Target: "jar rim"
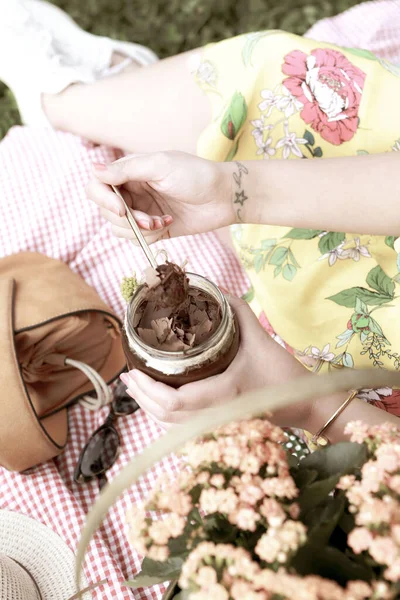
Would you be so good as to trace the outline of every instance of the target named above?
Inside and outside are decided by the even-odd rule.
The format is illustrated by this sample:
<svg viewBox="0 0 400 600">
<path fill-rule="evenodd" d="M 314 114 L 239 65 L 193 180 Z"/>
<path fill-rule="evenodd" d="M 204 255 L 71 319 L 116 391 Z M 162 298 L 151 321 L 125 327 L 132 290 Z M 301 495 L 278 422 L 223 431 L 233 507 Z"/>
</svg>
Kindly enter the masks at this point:
<svg viewBox="0 0 400 600">
<path fill-rule="evenodd" d="M 156 358 L 160 358 L 166 360 L 177 360 L 187 357 L 194 357 L 202 353 L 215 343 L 225 330 L 230 311 L 230 306 L 221 290 L 218 286 L 205 277 L 198 274 L 187 272 L 186 274 L 189 279 L 189 288 L 200 289 L 200 291 L 208 293 L 214 297 L 221 309 L 221 320 L 217 327 L 211 336 L 198 345 L 185 350 L 175 351 L 170 351 L 158 349 L 145 343 L 136 332 L 132 325 L 128 321 L 128 314 L 133 302 L 136 301 L 140 293 L 145 288 L 145 284 L 140 285 L 135 292 L 128 305 L 125 317 L 125 329 L 129 343 L 131 340 L 140 347 L 144 352 L 149 352 Z M 204 283 L 206 287 L 210 287 L 212 292 L 203 289 L 194 283 L 191 283 L 191 278 L 200 283 Z"/>
</svg>

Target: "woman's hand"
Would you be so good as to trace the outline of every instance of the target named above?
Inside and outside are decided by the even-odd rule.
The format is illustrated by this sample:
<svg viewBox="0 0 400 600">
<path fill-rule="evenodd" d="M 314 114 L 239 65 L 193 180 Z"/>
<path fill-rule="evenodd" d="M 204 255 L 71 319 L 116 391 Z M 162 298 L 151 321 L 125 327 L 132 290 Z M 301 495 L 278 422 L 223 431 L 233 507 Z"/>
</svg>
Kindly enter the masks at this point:
<svg viewBox="0 0 400 600">
<path fill-rule="evenodd" d="M 242 393 L 268 385 L 273 385 L 307 373 L 305 368 L 267 334 L 246 302 L 229 296 L 229 301 L 238 318 L 241 336 L 241 342 L 237 356 L 224 373 L 200 381 L 187 384 L 177 389 L 156 381 L 140 371 L 134 370 L 128 374 L 124 374 L 120 377 L 128 388 L 128 392 L 149 415 L 164 427 L 172 424 L 183 423 L 194 416 L 203 409 L 233 398 Z M 281 425 L 302 427 L 308 418 L 311 406 L 307 403 L 303 405 L 296 405 L 296 410 L 276 411 L 274 420 Z"/>
<path fill-rule="evenodd" d="M 124 217 L 125 211 L 122 201 L 113 193 L 108 184 L 119 186 L 126 202 L 150 244 L 164 237 L 173 237 L 204 232 L 226 226 L 234 222 L 234 213 L 231 201 L 231 175 L 222 163 L 205 160 L 186 153 L 176 152 L 160 152 L 149 154 L 131 155 L 108 165 L 94 163 L 95 178 L 88 183 L 86 190 L 88 197 L 100 207 L 101 213 L 112 225 L 113 232 L 117 237 L 133 238 L 134 235 Z"/>
</svg>

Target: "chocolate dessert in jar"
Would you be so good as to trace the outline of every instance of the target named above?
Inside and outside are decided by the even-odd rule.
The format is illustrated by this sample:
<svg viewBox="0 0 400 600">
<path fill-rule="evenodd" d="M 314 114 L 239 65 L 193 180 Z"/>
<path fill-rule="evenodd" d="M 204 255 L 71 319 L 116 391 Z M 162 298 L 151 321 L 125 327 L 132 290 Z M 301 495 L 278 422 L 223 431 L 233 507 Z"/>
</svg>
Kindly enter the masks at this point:
<svg viewBox="0 0 400 600">
<path fill-rule="evenodd" d="M 146 283 L 137 288 L 128 302 L 123 333 L 123 344 L 129 370 L 137 368 L 157 380 L 176 387 L 222 373 L 229 365 L 236 355 L 239 345 L 239 331 L 237 319 L 224 295 L 214 283 L 199 275 L 185 272 L 176 265 L 168 262 L 157 267 L 156 271 L 149 269 L 146 273 Z"/>
</svg>

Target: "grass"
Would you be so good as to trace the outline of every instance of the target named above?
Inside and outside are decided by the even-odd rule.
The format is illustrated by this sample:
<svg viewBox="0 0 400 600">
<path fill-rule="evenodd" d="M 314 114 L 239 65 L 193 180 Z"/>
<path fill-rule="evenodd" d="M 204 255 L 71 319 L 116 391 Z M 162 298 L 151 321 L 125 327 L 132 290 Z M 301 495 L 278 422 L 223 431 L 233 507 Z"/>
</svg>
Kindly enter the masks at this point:
<svg viewBox="0 0 400 600">
<path fill-rule="evenodd" d="M 136 42 L 149 46 L 162 58 L 215 41 L 242 33 L 266 29 L 281 29 L 302 35 L 317 20 L 336 14 L 360 2 L 360 0 L 112 0 L 53 0 L 53 3 L 65 10 L 85 29 L 93 33 Z M 19 122 L 18 110 L 11 92 L 0 81 L 0 139 L 4 136 L 10 127 Z"/>
</svg>

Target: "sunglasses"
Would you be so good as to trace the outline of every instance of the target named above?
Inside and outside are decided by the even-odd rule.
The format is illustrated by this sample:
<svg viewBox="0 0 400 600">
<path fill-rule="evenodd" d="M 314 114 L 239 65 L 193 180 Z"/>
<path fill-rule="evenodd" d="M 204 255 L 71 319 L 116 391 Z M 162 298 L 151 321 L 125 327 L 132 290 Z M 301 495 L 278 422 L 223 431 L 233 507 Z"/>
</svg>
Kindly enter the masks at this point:
<svg viewBox="0 0 400 600">
<path fill-rule="evenodd" d="M 119 384 L 115 391 L 114 398 L 110 407 L 110 412 L 105 422 L 92 435 L 81 452 L 74 474 L 74 480 L 78 483 L 85 483 L 94 479 L 98 479 L 100 490 L 107 482 L 107 478 L 105 473 L 112 467 L 117 460 L 121 443 L 120 437 L 115 427 L 115 423 L 118 418 L 132 414 L 140 408 L 136 401 L 126 393 L 126 386 Z"/>
</svg>

